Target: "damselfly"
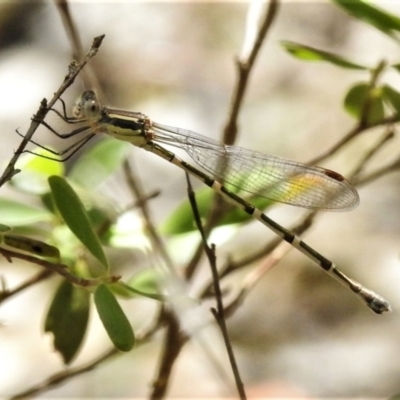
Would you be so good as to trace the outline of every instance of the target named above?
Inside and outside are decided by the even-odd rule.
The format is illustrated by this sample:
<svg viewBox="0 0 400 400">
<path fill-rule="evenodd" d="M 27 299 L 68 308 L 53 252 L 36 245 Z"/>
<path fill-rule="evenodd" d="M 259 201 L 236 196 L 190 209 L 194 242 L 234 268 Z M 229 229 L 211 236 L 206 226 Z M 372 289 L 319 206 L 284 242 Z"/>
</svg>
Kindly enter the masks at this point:
<svg viewBox="0 0 400 400">
<path fill-rule="evenodd" d="M 63 151 L 55 154 L 63 156 L 67 159 L 96 134 L 103 133 L 151 152 L 168 161 L 194 176 L 235 205 L 266 226 L 313 261 L 354 293 L 376 313 L 390 312 L 390 305 L 384 298 L 345 275 L 329 260 L 305 243 L 300 238 L 272 220 L 261 211 L 226 187 L 227 184 L 254 195 L 260 196 L 276 201 L 315 210 L 344 211 L 352 209 L 358 205 L 359 199 L 357 192 L 344 177 L 333 171 L 234 146 L 228 146 L 188 130 L 162 125 L 152 121 L 142 113 L 119 110 L 103 107 L 93 91 L 88 90 L 82 93 L 73 110 L 74 117 L 68 117 L 63 103 L 64 114 L 54 110 L 67 124 L 84 123 L 84 125 L 66 134 L 60 134 L 44 121 L 43 124 L 61 139 L 69 138 L 83 132 L 88 134 Z M 159 145 L 159 143 L 173 146 L 185 150 L 188 154 L 207 174 L 180 159 L 172 152 Z"/>
</svg>

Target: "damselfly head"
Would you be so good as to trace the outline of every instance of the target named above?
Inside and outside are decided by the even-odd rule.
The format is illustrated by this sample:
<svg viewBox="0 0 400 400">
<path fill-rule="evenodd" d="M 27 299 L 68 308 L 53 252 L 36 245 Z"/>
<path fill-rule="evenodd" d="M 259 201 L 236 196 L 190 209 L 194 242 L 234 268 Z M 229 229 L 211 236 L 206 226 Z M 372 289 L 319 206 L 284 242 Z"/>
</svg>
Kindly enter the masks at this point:
<svg viewBox="0 0 400 400">
<path fill-rule="evenodd" d="M 77 100 L 74 107 L 72 111 L 74 116 L 79 119 L 85 119 L 83 120 L 98 118 L 101 108 L 99 101 L 94 91 L 90 90 L 85 90 Z"/>
</svg>

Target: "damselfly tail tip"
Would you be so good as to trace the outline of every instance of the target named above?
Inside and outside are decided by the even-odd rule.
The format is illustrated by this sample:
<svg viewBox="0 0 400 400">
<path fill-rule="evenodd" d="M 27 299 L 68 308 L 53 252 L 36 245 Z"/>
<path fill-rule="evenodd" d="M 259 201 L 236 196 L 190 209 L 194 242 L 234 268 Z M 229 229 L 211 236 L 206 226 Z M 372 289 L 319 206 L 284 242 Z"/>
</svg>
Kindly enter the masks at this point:
<svg viewBox="0 0 400 400">
<path fill-rule="evenodd" d="M 374 295 L 367 304 L 375 313 L 380 314 L 384 313 L 385 312 L 391 312 L 392 310 L 389 302 L 381 296 L 380 296 L 375 293 L 374 294 Z"/>
</svg>

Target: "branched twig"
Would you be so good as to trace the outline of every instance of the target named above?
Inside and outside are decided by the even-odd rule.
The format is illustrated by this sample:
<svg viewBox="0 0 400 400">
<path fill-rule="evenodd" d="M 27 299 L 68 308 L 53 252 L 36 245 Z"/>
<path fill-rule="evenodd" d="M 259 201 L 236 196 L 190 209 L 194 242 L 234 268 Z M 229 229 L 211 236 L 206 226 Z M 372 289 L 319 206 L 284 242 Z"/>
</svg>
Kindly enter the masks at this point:
<svg viewBox="0 0 400 400">
<path fill-rule="evenodd" d="M 150 395 L 150 400 L 158 400 L 163 398 L 167 391 L 173 366 L 184 345 L 187 341 L 189 337 L 182 333 L 179 326 L 179 322 L 175 315 L 171 312 L 165 311 L 163 318 L 163 320 L 167 325 L 167 329 L 163 346 L 162 354 L 160 358 L 160 364 L 158 368 L 157 378 L 154 381 L 152 387 L 152 391 Z"/>
<path fill-rule="evenodd" d="M 0 254 L 6 258 L 10 263 L 14 257 L 15 258 L 23 260 L 29 262 L 29 263 L 38 265 L 48 270 L 58 274 L 66 278 L 70 282 L 76 285 L 83 286 L 81 287 L 97 286 L 102 283 L 112 283 L 117 281 L 121 278 L 117 276 L 112 276 L 97 278 L 93 278 L 89 279 L 78 277 L 69 272 L 68 266 L 60 263 L 52 263 L 46 260 L 42 259 L 26 254 L 20 253 L 0 247 Z M 10 297 L 6 290 L 4 294 L 0 293 L 0 301 L 4 298 Z"/>
<path fill-rule="evenodd" d="M 128 160 L 125 160 L 123 166 L 127 184 L 137 200 L 137 204 L 140 209 L 142 213 L 143 218 L 145 222 L 145 229 L 148 233 L 153 244 L 155 250 L 162 256 L 163 260 L 171 272 L 174 271 L 173 263 L 158 233 L 152 220 L 150 211 L 148 207 L 147 201 L 148 197 L 145 196 L 138 178 L 131 167 Z"/>
<path fill-rule="evenodd" d="M 206 223 L 203 229 L 205 235 L 207 238 L 219 220 L 227 209 L 225 206 L 225 203 L 221 196 L 216 194 L 213 201 L 211 208 L 211 212 L 207 219 Z M 195 271 L 202 256 L 203 252 L 203 245 L 201 240 L 199 243 L 186 267 L 184 269 L 185 278 L 188 280 L 191 279 Z"/>
<path fill-rule="evenodd" d="M 359 176 L 362 171 L 364 167 L 371 158 L 390 140 L 394 138 L 395 132 L 395 128 L 393 125 L 389 125 L 386 130 L 383 136 L 379 139 L 378 143 L 374 146 L 367 152 L 364 155 L 360 161 L 358 167 L 353 170 L 352 175 L 352 184 L 356 184 L 360 182 Z"/>
<path fill-rule="evenodd" d="M 368 115 L 371 104 L 371 97 L 369 94 L 363 104 L 359 119 L 355 126 L 346 134 L 344 135 L 342 139 L 333 145 L 332 147 L 309 162 L 309 164 L 316 164 L 336 153 L 341 148 L 361 133 L 378 126 L 387 126 L 400 121 L 400 115 L 394 115 L 386 118 L 380 121 L 368 122 Z M 369 85 L 368 94 L 376 87 L 377 81 L 385 66 L 385 62 L 380 62 L 376 68 L 372 70 Z"/>
<path fill-rule="evenodd" d="M 217 305 L 217 309 L 213 308 L 211 310 L 221 331 L 231 366 L 240 398 L 242 400 L 246 400 L 246 395 L 234 354 L 232 346 L 229 337 L 225 319 L 225 314 L 222 297 L 222 292 L 220 287 L 218 269 L 217 270 L 215 251 L 215 245 L 208 245 L 206 236 L 202 226 L 201 219 L 198 209 L 197 204 L 188 173 L 186 173 L 187 186 L 189 200 L 191 205 L 196 225 L 200 233 L 205 251 L 208 258 L 212 274 L 214 292 Z"/>
<path fill-rule="evenodd" d="M 35 275 L 18 286 L 11 290 L 8 289 L 3 287 L 0 292 L 0 304 L 4 301 L 26 289 L 54 275 L 54 271 L 50 270 L 45 270 Z"/>
<path fill-rule="evenodd" d="M 12 400 L 27 399 L 49 390 L 74 377 L 93 370 L 100 364 L 106 360 L 118 354 L 118 350 L 114 348 L 109 350 L 102 355 L 98 357 L 94 360 L 90 362 L 79 367 L 67 369 L 53 375 L 36 385 L 24 391 L 14 395 L 9 399 Z"/>
<path fill-rule="evenodd" d="M 236 295 L 226 307 L 225 312 L 227 316 L 231 316 L 239 307 L 243 302 L 245 298 L 258 282 L 260 282 L 262 277 L 267 273 L 285 257 L 288 252 L 292 250 L 292 246 L 286 242 L 282 242 L 275 248 L 261 264 L 258 268 L 253 269 L 243 280 L 241 283 L 239 292 Z"/>
<path fill-rule="evenodd" d="M 248 80 L 262 45 L 271 26 L 277 14 L 278 8 L 278 0 L 270 0 L 265 16 L 261 24 L 251 49 L 247 58 L 237 59 L 236 64 L 238 77 L 234 88 L 228 118 L 224 130 L 224 143 L 230 145 L 235 142 L 237 134 L 237 120 L 244 97 L 247 86 Z"/>
<path fill-rule="evenodd" d="M 400 122 L 400 114 L 390 116 L 378 121 L 371 123 L 366 127 L 362 127 L 358 124 L 354 127 L 346 134 L 343 137 L 343 138 L 336 143 L 329 149 L 324 152 L 317 157 L 309 161 L 309 164 L 312 165 L 317 164 L 336 153 L 340 149 L 358 135 L 369 130 L 380 126 L 384 126 L 391 125 L 395 123 Z"/>
<path fill-rule="evenodd" d="M 91 361 L 75 368 L 70 368 L 58 373 L 54 374 L 44 381 L 33 387 L 27 390 L 17 394 L 10 398 L 10 400 L 25 399 L 49 390 L 54 387 L 74 377 L 93 370 L 105 361 L 117 355 L 122 355 L 116 348 L 112 348 L 101 355 L 95 358 Z M 136 334 L 136 347 L 145 344 L 159 328 L 158 320 L 140 333 Z"/>
<path fill-rule="evenodd" d="M 398 158 L 388 165 L 385 166 L 363 177 L 357 179 L 357 186 L 360 186 L 368 184 L 373 181 L 386 175 L 393 172 L 400 170 L 400 157 L 398 157 Z"/>
<path fill-rule="evenodd" d="M 400 157 L 399 157 L 393 161 L 393 162 L 370 173 L 363 176 L 359 176 L 362 170 L 362 168 L 356 169 L 354 176 L 354 182 L 357 186 L 361 186 L 369 183 L 383 176 L 396 171 L 400 169 Z M 395 129 L 394 125 L 389 125 L 387 130 L 385 133 L 375 146 L 364 156 L 365 162 L 364 164 L 382 148 L 385 144 L 385 143 L 393 138 L 395 133 Z"/>
<path fill-rule="evenodd" d="M 19 170 L 15 169 L 15 165 L 19 157 L 23 152 L 35 132 L 49 111 L 64 92 L 74 81 L 77 76 L 90 59 L 95 56 L 103 40 L 105 35 L 102 35 L 94 38 L 92 45 L 81 63 L 72 62 L 69 67 L 69 71 L 60 87 L 54 95 L 50 102 L 47 103 L 46 99 L 43 99 L 38 110 L 32 119 L 31 125 L 30 126 L 14 155 L 5 169 L 0 179 L 0 187 L 14 176 Z"/>
</svg>

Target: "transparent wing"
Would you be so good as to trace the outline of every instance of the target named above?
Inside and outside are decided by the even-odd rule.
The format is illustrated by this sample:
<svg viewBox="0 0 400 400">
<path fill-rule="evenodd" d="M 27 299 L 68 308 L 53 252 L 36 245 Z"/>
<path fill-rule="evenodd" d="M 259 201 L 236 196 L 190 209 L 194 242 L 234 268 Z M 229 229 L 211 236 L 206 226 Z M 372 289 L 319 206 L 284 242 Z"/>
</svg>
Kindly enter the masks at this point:
<svg viewBox="0 0 400 400">
<path fill-rule="evenodd" d="M 350 210 L 358 205 L 359 199 L 357 191 L 339 174 L 330 170 L 315 166 L 311 166 L 279 157 L 250 150 L 235 146 L 228 146 L 190 131 L 154 123 L 152 126 L 155 134 L 154 141 L 160 142 L 184 149 L 194 161 L 214 178 L 222 181 L 249 193 L 280 202 L 311 209 L 338 211 Z"/>
</svg>

